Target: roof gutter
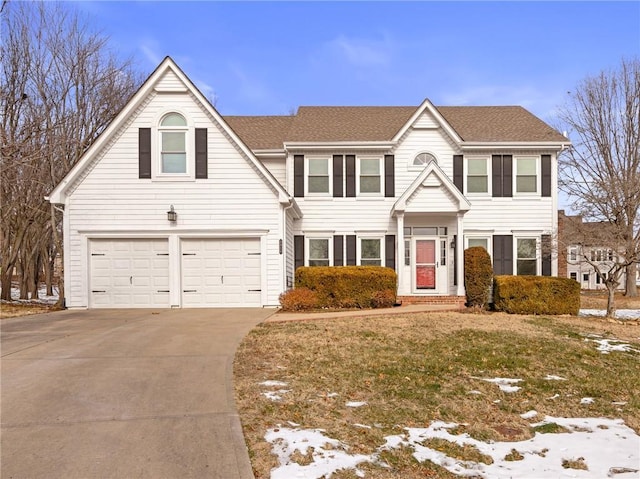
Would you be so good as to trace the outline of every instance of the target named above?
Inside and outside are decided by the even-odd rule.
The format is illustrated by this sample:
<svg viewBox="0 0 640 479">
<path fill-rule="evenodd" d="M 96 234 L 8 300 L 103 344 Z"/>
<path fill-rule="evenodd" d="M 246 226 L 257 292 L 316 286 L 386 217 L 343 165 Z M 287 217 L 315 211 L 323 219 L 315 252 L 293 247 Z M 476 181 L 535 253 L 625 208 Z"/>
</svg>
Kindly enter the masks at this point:
<svg viewBox="0 0 640 479">
<path fill-rule="evenodd" d="M 563 150 L 572 144 L 567 138 L 567 142 L 555 142 L 557 141 L 549 142 L 461 142 L 459 145 L 462 150 L 490 150 L 498 148 L 504 149 L 525 150 L 548 149 L 559 150 Z"/>
<path fill-rule="evenodd" d="M 294 150 L 337 150 L 335 149 L 343 150 L 347 149 L 376 151 L 393 149 L 396 145 L 396 141 L 339 141 L 335 142 L 288 142 L 284 143 L 285 150 L 289 151 Z"/>
</svg>

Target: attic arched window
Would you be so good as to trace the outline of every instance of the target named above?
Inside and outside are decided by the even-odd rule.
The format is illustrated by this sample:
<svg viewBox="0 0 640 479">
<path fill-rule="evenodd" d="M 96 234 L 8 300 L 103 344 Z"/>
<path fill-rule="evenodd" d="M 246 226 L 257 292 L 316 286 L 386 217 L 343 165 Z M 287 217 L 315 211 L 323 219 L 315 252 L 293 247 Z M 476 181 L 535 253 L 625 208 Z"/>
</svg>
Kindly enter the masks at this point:
<svg viewBox="0 0 640 479">
<path fill-rule="evenodd" d="M 171 174 L 183 174 L 187 173 L 187 143 L 186 139 L 188 128 L 186 120 L 183 116 L 178 113 L 173 112 L 167 114 L 161 119 L 159 128 L 160 138 L 161 166 L 161 172 Z"/>
<path fill-rule="evenodd" d="M 419 154 L 414 158 L 412 165 L 415 166 L 424 166 L 430 162 L 431 161 L 433 161 L 437 163 L 437 160 L 435 156 L 429 153 L 424 152 Z"/>
</svg>

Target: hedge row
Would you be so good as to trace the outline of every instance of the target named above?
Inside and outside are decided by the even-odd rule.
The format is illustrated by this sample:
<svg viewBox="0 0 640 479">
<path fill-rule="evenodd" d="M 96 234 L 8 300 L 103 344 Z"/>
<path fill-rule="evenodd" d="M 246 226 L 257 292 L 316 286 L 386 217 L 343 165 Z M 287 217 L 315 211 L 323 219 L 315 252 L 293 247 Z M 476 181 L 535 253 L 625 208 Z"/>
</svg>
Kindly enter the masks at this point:
<svg viewBox="0 0 640 479">
<path fill-rule="evenodd" d="M 494 281 L 494 310 L 515 314 L 546 314 L 553 315 L 566 314 L 577 315 L 580 307 L 580 284 L 573 279 L 542 276 L 495 276 Z"/>
<path fill-rule="evenodd" d="M 283 309 L 294 310 L 320 308 L 373 308 L 390 307 L 394 305 L 396 300 L 397 276 L 393 269 L 379 266 L 344 266 L 340 267 L 301 267 L 296 270 L 296 288 L 281 295 L 280 301 Z M 311 305 L 315 301 L 315 306 L 307 307 L 302 304 Z"/>
</svg>

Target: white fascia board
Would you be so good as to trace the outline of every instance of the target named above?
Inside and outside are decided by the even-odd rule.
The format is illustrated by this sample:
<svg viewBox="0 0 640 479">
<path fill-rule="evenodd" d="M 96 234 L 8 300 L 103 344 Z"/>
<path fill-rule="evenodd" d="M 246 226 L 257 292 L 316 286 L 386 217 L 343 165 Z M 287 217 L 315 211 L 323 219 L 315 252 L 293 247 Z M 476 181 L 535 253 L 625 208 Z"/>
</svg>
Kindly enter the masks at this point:
<svg viewBox="0 0 640 479">
<path fill-rule="evenodd" d="M 461 143 L 462 139 L 428 99 L 425 99 L 422 104 L 418 107 L 414 113 L 404 126 L 400 129 L 393 139 L 392 141 L 397 142 L 417 120 L 425 111 L 429 111 L 434 117 L 439 124 L 455 143 Z"/>
<path fill-rule="evenodd" d="M 282 158 L 282 159 L 286 158 L 286 149 L 256 149 L 252 151 L 257 157 L 262 158 Z"/>
<path fill-rule="evenodd" d="M 390 142 L 386 141 L 364 141 L 356 142 L 347 141 L 343 142 L 286 142 L 284 145 L 286 151 L 299 150 L 379 150 L 392 150 L 396 145 L 395 141 Z"/>
<path fill-rule="evenodd" d="M 463 151 L 470 150 L 490 150 L 501 149 L 524 150 L 548 150 L 561 151 L 572 145 L 570 141 L 565 142 L 567 143 L 549 142 L 464 142 L 458 145 Z"/>
</svg>

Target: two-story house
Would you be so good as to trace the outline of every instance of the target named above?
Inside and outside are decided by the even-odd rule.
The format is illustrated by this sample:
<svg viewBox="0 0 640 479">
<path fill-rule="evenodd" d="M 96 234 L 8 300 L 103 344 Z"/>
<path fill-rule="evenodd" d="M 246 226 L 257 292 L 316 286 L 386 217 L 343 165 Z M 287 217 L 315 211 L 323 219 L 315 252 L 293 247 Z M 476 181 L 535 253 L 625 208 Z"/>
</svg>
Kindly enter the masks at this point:
<svg viewBox="0 0 640 479">
<path fill-rule="evenodd" d="M 521 107 L 437 107 L 427 100 L 417 107 L 300 107 L 294 116 L 221 116 L 170 58 L 165 59 L 49 197 L 50 202 L 64 207 L 64 227 L 66 303 L 70 307 L 167 307 L 276 306 L 279 295 L 293 285 L 295 269 L 303 265 L 383 265 L 397 271 L 401 299 L 464 302 L 463 249 L 480 245 L 490 252 L 496 274 L 557 275 L 557 259 L 552 253 L 557 220 L 557 154 L 570 142 L 562 135 Z"/>
</svg>

